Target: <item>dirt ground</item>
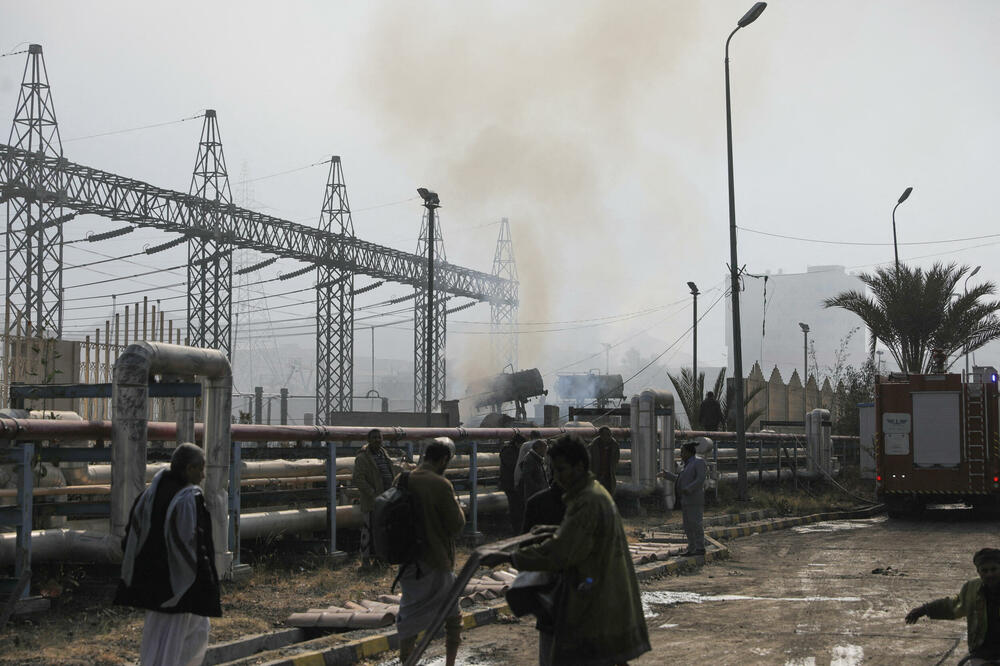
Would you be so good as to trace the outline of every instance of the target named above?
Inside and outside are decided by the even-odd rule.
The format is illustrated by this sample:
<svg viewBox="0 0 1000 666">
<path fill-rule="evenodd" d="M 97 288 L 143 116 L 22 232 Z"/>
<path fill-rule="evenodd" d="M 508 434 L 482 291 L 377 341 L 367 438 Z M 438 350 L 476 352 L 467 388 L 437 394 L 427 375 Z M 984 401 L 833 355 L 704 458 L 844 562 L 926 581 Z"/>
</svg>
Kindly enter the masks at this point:
<svg viewBox="0 0 1000 666">
<path fill-rule="evenodd" d="M 921 621 L 909 627 L 902 620 L 908 609 L 934 598 L 956 594 L 965 581 L 976 576 L 970 555 L 981 546 L 997 546 L 996 522 L 973 518 L 967 511 L 936 512 L 923 522 L 888 521 L 885 517 L 815 524 L 731 541 L 732 559 L 703 567 L 692 574 L 667 577 L 642 585 L 653 651 L 631 664 L 783 664 L 787 666 L 878 664 L 956 664 L 966 652 L 965 621 Z M 477 628 L 467 633 L 459 662 L 477 666 L 536 663 L 537 640 L 531 620 Z M 443 646 L 434 644 L 426 663 L 439 664 Z M 394 660 L 384 659 L 368 662 L 388 666 Z"/>
<path fill-rule="evenodd" d="M 85 664 L 89 666 L 136 663 L 143 621 L 143 612 L 110 605 L 117 573 L 115 567 L 71 566 L 36 566 L 32 593 L 52 596 L 52 609 L 45 614 L 14 620 L 0 632 L 0 664 Z M 309 554 L 318 545 L 290 540 L 256 544 L 257 554 L 246 554 L 254 569 L 248 581 L 223 584 L 223 618 L 212 620 L 211 643 L 219 643 L 284 627 L 284 621 L 291 613 L 366 598 L 372 599 L 388 591 L 395 571 L 359 572 L 356 560 L 331 568 L 320 555 Z M 757 489 L 752 505 L 736 505 L 725 494 L 711 513 L 723 513 L 738 509 L 773 508 L 783 515 L 808 513 L 857 504 L 856 500 L 838 491 L 823 488 L 803 489 L 793 495 L 785 489 Z M 680 516 L 651 511 L 644 516 L 625 519 L 630 539 L 641 531 Z M 495 655 L 489 663 L 524 663 L 522 653 L 507 655 L 505 644 L 491 644 L 486 637 L 481 658 Z M 485 518 L 480 527 L 491 540 L 510 536 L 499 519 Z M 531 622 L 511 624 L 507 629 L 524 632 L 524 644 L 535 646 Z M 478 649 L 474 631 L 467 648 L 471 656 Z M 459 567 L 464 561 L 469 549 L 459 549 Z M 743 539 L 736 547 L 737 554 L 748 541 Z M 476 632 L 493 632 L 497 629 L 480 628 Z"/>
</svg>

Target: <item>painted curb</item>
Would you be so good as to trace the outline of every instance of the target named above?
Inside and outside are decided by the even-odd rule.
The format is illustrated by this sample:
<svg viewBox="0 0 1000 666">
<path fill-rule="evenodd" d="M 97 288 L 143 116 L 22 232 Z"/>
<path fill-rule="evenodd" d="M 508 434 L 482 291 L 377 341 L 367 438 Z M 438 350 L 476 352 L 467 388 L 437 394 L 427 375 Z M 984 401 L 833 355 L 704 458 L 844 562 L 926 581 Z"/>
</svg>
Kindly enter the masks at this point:
<svg viewBox="0 0 1000 666">
<path fill-rule="evenodd" d="M 748 536 L 823 521 L 868 517 L 880 513 L 885 509 L 880 505 L 860 509 L 835 512 L 825 512 L 803 516 L 797 516 L 781 518 L 757 525 L 724 527 L 706 530 L 706 536 L 710 536 L 716 539 L 729 539 Z"/>
<path fill-rule="evenodd" d="M 398 650 L 398 634 L 393 630 L 389 632 L 374 635 L 302 654 L 267 662 L 261 666 L 344 666 L 355 663 L 359 660 L 371 657 L 392 650 Z M 462 629 L 466 630 L 494 623 L 500 615 L 510 615 L 509 607 L 504 603 L 471 613 L 462 613 Z"/>
</svg>

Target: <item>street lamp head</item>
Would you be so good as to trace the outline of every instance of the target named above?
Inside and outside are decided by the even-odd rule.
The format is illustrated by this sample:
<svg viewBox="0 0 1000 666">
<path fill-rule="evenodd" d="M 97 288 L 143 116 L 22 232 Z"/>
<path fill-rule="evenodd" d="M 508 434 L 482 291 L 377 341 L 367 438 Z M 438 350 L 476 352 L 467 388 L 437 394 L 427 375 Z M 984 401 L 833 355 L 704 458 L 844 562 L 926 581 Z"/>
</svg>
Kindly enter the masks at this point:
<svg viewBox="0 0 1000 666">
<path fill-rule="evenodd" d="M 804 333 L 808 333 L 810 329 L 809 325 L 801 322 L 799 322 L 799 325 L 801 329 Z"/>
<path fill-rule="evenodd" d="M 899 198 L 898 200 L 898 204 L 903 203 L 910 195 L 913 189 L 912 187 L 907 187 Z"/>
<path fill-rule="evenodd" d="M 767 6 L 767 2 L 756 2 L 751 8 L 738 22 L 738 27 L 742 28 L 754 22 L 762 13 Z"/>
<path fill-rule="evenodd" d="M 422 188 L 417 188 L 417 192 L 423 200 L 425 206 L 429 206 L 438 207 L 440 204 L 439 196 L 436 192 L 430 191 L 426 188 L 420 187 Z"/>
<path fill-rule="evenodd" d="M 691 281 L 690 281 L 688 282 L 687 283 L 687 287 L 688 286 L 692 295 L 697 295 L 700 293 L 695 283 Z"/>
</svg>

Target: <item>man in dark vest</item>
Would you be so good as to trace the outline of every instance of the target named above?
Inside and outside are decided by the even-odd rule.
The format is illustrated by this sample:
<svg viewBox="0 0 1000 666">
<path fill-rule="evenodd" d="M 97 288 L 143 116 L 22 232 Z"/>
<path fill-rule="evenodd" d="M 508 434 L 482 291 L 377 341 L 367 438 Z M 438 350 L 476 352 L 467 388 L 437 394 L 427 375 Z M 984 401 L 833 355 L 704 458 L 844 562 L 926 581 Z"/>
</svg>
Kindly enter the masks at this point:
<svg viewBox="0 0 1000 666">
<path fill-rule="evenodd" d="M 712 391 L 709 391 L 701 404 L 699 411 L 699 421 L 703 429 L 707 431 L 714 431 L 718 430 L 720 424 L 724 422 L 724 416 L 719 402 Z"/>
<path fill-rule="evenodd" d="M 209 617 L 221 617 L 219 578 L 215 567 L 211 520 L 199 485 L 204 477 L 205 453 L 194 444 L 183 443 L 174 450 L 169 469 L 158 472 L 150 485 L 137 499 L 132 508 L 124 542 L 121 578 L 114 603 L 146 609 L 140 660 L 143 665 L 202 664 L 208 644 Z"/>
</svg>

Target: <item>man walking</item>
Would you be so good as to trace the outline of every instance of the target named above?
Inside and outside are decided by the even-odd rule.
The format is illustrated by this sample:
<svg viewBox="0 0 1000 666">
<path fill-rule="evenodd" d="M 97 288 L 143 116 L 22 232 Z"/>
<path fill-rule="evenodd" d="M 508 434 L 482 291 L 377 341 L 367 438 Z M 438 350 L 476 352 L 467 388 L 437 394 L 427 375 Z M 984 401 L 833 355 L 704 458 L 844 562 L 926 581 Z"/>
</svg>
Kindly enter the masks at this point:
<svg viewBox="0 0 1000 666">
<path fill-rule="evenodd" d="M 508 505 L 508 511 L 512 530 L 517 534 L 519 530 L 524 509 L 524 500 L 517 491 L 514 477 L 521 445 L 525 442 L 525 438 L 519 432 L 510 440 L 503 444 L 499 452 L 500 470 L 499 489 L 506 494 Z"/>
<path fill-rule="evenodd" d="M 380 430 L 372 429 L 367 434 L 367 443 L 356 456 L 352 477 L 352 484 L 358 488 L 360 496 L 360 508 L 364 518 L 362 525 L 360 549 L 362 561 L 361 569 L 367 569 L 377 562 L 373 549 L 372 536 L 372 523 L 375 505 L 375 498 L 391 486 L 394 476 L 393 466 L 383 445 L 383 437 Z"/>
<path fill-rule="evenodd" d="M 539 628 L 539 661 L 540 665 L 611 666 L 622 664 L 651 650 L 637 581 L 621 519 L 611 497 L 590 472 L 590 462 L 585 445 L 570 436 L 563 436 L 548 452 L 554 478 L 565 491 L 566 514 L 553 537 L 542 543 L 522 548 L 512 555 L 500 552 L 488 554 L 481 562 L 488 567 L 509 562 L 521 571 L 551 571 L 560 574 L 562 590 L 551 624 Z"/>
<path fill-rule="evenodd" d="M 712 391 L 709 391 L 701 404 L 699 411 L 699 421 L 702 428 L 707 431 L 717 431 L 720 425 L 725 419 L 719 402 Z"/>
<path fill-rule="evenodd" d="M 697 456 L 695 442 L 686 442 L 681 449 L 681 456 L 684 466 L 681 472 L 677 474 L 667 471 L 660 472 L 657 477 L 676 482 L 675 491 L 681 504 L 683 527 L 687 540 L 687 549 L 683 556 L 696 556 L 705 554 L 705 548 L 703 524 L 704 502 L 704 484 L 706 476 L 706 462 Z"/>
<path fill-rule="evenodd" d="M 1000 549 L 985 548 L 976 552 L 972 560 L 980 577 L 966 582 L 957 596 L 940 598 L 913 609 L 905 617 L 906 624 L 913 624 L 924 616 L 934 619 L 957 619 L 963 617 L 967 618 L 968 661 L 961 662 L 973 666 L 997 663 L 1000 659 Z"/>
<path fill-rule="evenodd" d="M 516 489 L 525 503 L 534 495 L 548 488 L 548 484 L 545 471 L 545 455 L 547 447 L 546 440 L 537 439 L 531 442 L 531 447 L 520 462 L 515 474 Z M 518 529 L 523 523 L 523 507 L 518 519 Z"/>
<path fill-rule="evenodd" d="M 428 444 L 418 467 L 408 475 L 407 485 L 419 509 L 424 536 L 417 562 L 402 565 L 398 577 L 401 588 L 401 600 L 396 622 L 400 648 L 400 661 L 405 662 L 415 647 L 417 635 L 429 625 L 438 609 L 443 604 L 454 581 L 455 540 L 461 533 L 466 521 L 451 484 L 443 475 L 453 455 L 453 444 L 446 438 L 438 438 Z M 454 666 L 461 639 L 461 617 L 457 602 L 445 622 L 446 648 L 446 666 Z"/>
<path fill-rule="evenodd" d="M 591 462 L 591 470 L 597 479 L 613 498 L 617 482 L 616 472 L 620 457 L 620 445 L 612 436 L 610 427 L 604 426 L 599 429 L 597 437 L 589 444 L 588 451 Z"/>
<path fill-rule="evenodd" d="M 149 666 L 197 665 L 202 663 L 208 644 L 210 617 L 221 617 L 219 578 L 215 567 L 211 520 L 199 485 L 204 477 L 205 453 L 192 443 L 183 443 L 174 450 L 169 469 L 158 472 L 150 485 L 137 499 L 132 508 L 124 541 L 121 577 L 114 603 L 146 609 L 141 648 L 141 664 Z"/>
</svg>

